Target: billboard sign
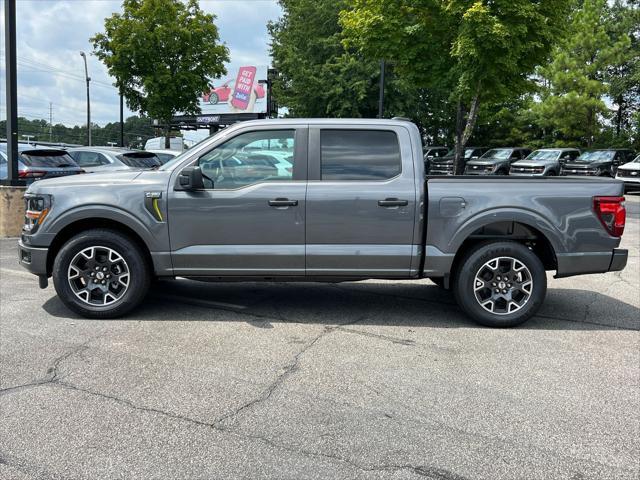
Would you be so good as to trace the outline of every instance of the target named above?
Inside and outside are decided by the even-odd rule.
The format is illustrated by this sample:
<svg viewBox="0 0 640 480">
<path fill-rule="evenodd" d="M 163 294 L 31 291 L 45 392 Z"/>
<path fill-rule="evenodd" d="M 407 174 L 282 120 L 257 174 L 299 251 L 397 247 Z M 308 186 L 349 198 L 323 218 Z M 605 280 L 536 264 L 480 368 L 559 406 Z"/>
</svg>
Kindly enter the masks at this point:
<svg viewBox="0 0 640 480">
<path fill-rule="evenodd" d="M 260 81 L 267 81 L 267 66 L 243 66 L 233 70 L 229 69 L 227 76 L 219 80 L 211 80 L 211 90 L 202 94 L 199 100 L 199 104 L 201 111 L 200 116 L 250 113 L 248 114 L 267 113 L 268 108 L 266 83 Z"/>
</svg>

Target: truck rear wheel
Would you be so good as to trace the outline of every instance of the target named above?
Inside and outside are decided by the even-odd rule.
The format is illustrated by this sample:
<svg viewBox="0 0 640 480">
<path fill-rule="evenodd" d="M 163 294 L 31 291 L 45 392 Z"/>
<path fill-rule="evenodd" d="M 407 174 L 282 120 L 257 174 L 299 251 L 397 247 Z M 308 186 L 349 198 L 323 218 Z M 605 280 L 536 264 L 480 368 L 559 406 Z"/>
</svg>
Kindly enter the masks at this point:
<svg viewBox="0 0 640 480">
<path fill-rule="evenodd" d="M 144 299 L 150 285 L 150 268 L 140 248 L 127 236 L 117 231 L 105 229 L 95 229 L 82 232 L 70 239 L 61 249 L 55 259 L 53 267 L 53 281 L 58 296 L 68 308 L 85 317 L 92 318 L 114 318 L 125 314 L 134 308 Z"/>
<path fill-rule="evenodd" d="M 453 284 L 454 293 L 458 304 L 465 312 L 479 324 L 492 327 L 511 327 L 523 323 L 536 313 L 542 304 L 546 293 L 546 276 L 543 264 L 537 256 L 524 245 L 512 241 L 483 242 L 469 251 L 459 263 L 456 273 L 456 280 Z"/>
</svg>

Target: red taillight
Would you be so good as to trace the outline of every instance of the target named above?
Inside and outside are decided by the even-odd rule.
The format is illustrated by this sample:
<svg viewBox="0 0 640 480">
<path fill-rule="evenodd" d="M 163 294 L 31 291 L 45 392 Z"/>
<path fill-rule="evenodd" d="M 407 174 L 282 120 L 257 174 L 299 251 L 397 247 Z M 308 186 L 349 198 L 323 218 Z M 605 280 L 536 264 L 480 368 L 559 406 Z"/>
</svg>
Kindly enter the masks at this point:
<svg viewBox="0 0 640 480">
<path fill-rule="evenodd" d="M 21 170 L 18 172 L 20 178 L 37 178 L 42 177 L 46 175 L 46 172 L 39 171 Z"/>
<path fill-rule="evenodd" d="M 626 220 L 626 211 L 624 203 L 624 197 L 604 196 L 593 197 L 593 202 L 594 210 L 605 228 L 609 234 L 615 237 L 620 237 L 623 233 Z"/>
</svg>

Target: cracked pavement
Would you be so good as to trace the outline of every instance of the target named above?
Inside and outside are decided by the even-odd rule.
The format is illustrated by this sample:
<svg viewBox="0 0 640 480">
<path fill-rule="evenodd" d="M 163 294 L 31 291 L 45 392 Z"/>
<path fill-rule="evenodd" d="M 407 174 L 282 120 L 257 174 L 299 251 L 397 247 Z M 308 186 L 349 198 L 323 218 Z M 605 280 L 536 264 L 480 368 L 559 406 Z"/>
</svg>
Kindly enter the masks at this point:
<svg viewBox="0 0 640 480">
<path fill-rule="evenodd" d="M 550 278 L 547 300 L 539 315 L 518 329 L 493 330 L 476 326 L 459 311 L 451 296 L 426 280 L 418 282 L 372 281 L 334 285 L 310 284 L 208 284 L 183 280 L 159 282 L 142 308 L 123 320 L 84 320 L 72 314 L 57 300 L 53 287 L 39 291 L 36 278 L 19 269 L 15 240 L 0 240 L 0 479 L 91 479 L 131 478 L 160 479 L 430 479 L 434 480 L 517 479 L 637 479 L 640 475 L 640 196 L 629 196 L 624 247 L 630 249 L 629 265 L 623 272 L 555 280 Z"/>
</svg>

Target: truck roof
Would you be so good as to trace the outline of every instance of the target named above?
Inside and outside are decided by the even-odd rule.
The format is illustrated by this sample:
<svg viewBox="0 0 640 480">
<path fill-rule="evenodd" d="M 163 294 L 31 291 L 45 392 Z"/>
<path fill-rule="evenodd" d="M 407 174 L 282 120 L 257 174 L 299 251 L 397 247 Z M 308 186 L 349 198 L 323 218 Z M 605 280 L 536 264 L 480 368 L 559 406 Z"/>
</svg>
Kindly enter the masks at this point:
<svg viewBox="0 0 640 480">
<path fill-rule="evenodd" d="M 353 125 L 394 125 L 401 126 L 411 122 L 405 120 L 383 119 L 359 118 L 343 118 L 339 119 L 325 118 L 281 118 L 277 119 L 263 119 L 243 121 L 241 125 L 284 125 L 307 124 L 322 125 L 326 124 Z"/>
</svg>

